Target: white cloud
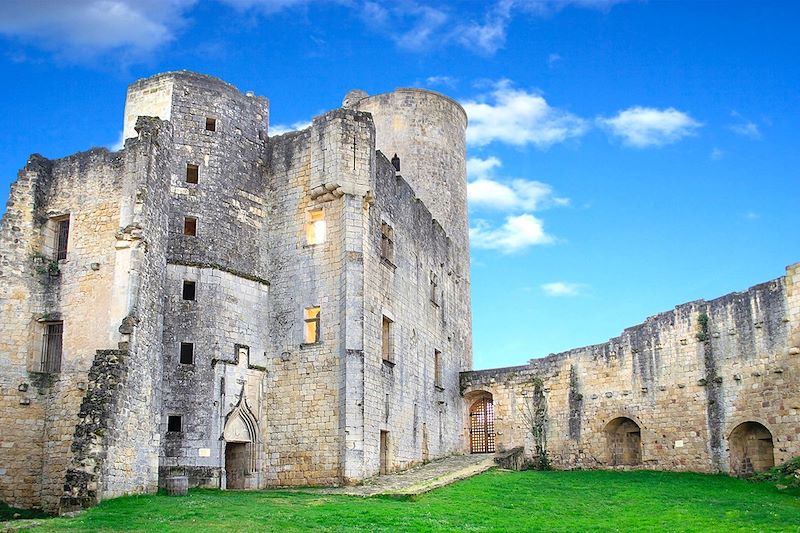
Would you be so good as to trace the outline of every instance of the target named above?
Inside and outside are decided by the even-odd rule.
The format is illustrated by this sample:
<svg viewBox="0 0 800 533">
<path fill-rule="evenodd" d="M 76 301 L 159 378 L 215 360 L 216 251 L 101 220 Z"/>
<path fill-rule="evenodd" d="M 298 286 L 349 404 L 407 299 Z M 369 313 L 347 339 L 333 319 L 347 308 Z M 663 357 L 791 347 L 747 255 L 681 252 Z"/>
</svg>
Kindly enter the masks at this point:
<svg viewBox="0 0 800 533">
<path fill-rule="evenodd" d="M 504 211 L 534 211 L 552 205 L 566 205 L 570 203 L 568 199 L 555 197 L 551 186 L 542 182 L 517 178 L 513 179 L 503 180 L 494 177 L 494 169 L 499 168 L 502 164 L 498 158 L 492 156 L 486 159 L 470 158 L 467 162 L 467 172 L 470 180 L 467 187 L 470 207 L 474 207 Z"/>
<path fill-rule="evenodd" d="M 426 78 L 425 83 L 428 86 L 443 86 L 453 88 L 458 84 L 458 79 L 449 76 L 441 75 L 436 76 L 430 76 Z"/>
<path fill-rule="evenodd" d="M 110 146 L 108 147 L 112 151 L 118 151 L 123 149 L 124 147 L 125 140 L 124 131 L 120 129 L 119 137 L 117 141 Z"/>
<path fill-rule="evenodd" d="M 60 55 L 75 58 L 91 57 L 113 50 L 136 55 L 146 54 L 173 39 L 175 30 L 184 23 L 183 15 L 197 0 L 4 0 L 0 4 L 0 34 L 55 51 Z"/>
<path fill-rule="evenodd" d="M 286 133 L 300 130 L 305 129 L 311 126 L 311 121 L 298 121 L 291 124 L 280 124 L 270 125 L 269 130 L 269 136 L 275 136 L 282 135 Z"/>
<path fill-rule="evenodd" d="M 757 213 L 752 211 L 750 211 L 745 214 L 745 219 L 750 220 L 755 220 L 759 218 L 761 216 Z"/>
<path fill-rule="evenodd" d="M 242 11 L 255 8 L 268 13 L 273 13 L 288 8 L 309 4 L 310 0 L 218 0 L 223 3 Z"/>
<path fill-rule="evenodd" d="M 505 254 L 515 253 L 532 246 L 546 244 L 553 242 L 553 238 L 544 231 L 543 222 L 531 214 L 526 213 L 516 216 L 508 216 L 500 227 L 492 227 L 490 223 L 481 219 L 476 220 L 474 225 L 469 229 L 470 242 L 472 246 L 482 249 L 495 250 Z"/>
<path fill-rule="evenodd" d="M 639 148 L 664 145 L 674 143 L 687 136 L 696 135 L 696 130 L 703 125 L 687 114 L 674 108 L 659 109 L 639 106 L 635 106 L 619 112 L 616 116 L 609 118 L 602 117 L 597 119 L 598 124 L 606 129 L 615 136 L 622 138 L 624 144 Z"/>
<path fill-rule="evenodd" d="M 462 102 L 469 118 L 469 125 L 467 131 L 467 142 L 472 145 L 483 146 L 495 141 L 521 146 L 532 144 L 540 148 L 544 148 L 583 135 L 587 129 L 586 121 L 570 113 L 551 107 L 541 94 L 513 88 L 509 80 L 501 80 L 495 84 L 492 91 L 474 100 Z"/>
<path fill-rule="evenodd" d="M 716 161 L 722 159 L 725 155 L 724 151 L 716 147 L 712 149 L 710 156 L 711 159 Z"/>
<path fill-rule="evenodd" d="M 561 55 L 557 53 L 553 53 L 549 54 L 547 59 L 548 65 L 552 67 L 563 59 Z"/>
<path fill-rule="evenodd" d="M 758 140 L 762 138 L 762 134 L 757 124 L 749 121 L 746 121 L 741 123 L 735 124 L 730 126 L 731 131 L 732 131 L 738 135 L 749 138 L 754 140 Z"/>
<path fill-rule="evenodd" d="M 549 296 L 562 297 L 572 297 L 580 295 L 585 286 L 584 284 L 560 281 L 547 283 L 541 285 L 542 291 Z"/>
</svg>

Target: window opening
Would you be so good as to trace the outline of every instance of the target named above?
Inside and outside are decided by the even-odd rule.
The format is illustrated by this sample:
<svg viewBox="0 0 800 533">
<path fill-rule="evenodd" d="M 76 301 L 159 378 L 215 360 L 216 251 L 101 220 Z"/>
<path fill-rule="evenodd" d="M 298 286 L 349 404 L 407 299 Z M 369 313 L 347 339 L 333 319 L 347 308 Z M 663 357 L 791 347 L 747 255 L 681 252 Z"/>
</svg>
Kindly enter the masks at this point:
<svg viewBox="0 0 800 533">
<path fill-rule="evenodd" d="M 167 432 L 182 432 L 182 417 L 179 415 L 169 415 L 168 418 L 168 423 Z"/>
<path fill-rule="evenodd" d="M 192 301 L 196 299 L 196 282 L 194 281 L 184 280 L 183 283 L 182 296 L 183 300 L 192 300 Z"/>
<path fill-rule="evenodd" d="M 216 120 L 215 118 L 207 117 L 206 119 L 206 123 L 205 128 L 207 131 L 216 131 Z"/>
<path fill-rule="evenodd" d="M 180 364 L 194 364 L 194 343 L 182 342 L 180 346 Z"/>
<path fill-rule="evenodd" d="M 393 321 L 387 317 L 383 315 L 382 324 L 382 357 L 385 362 L 394 363 L 393 329 Z"/>
<path fill-rule="evenodd" d="M 189 163 L 186 169 L 186 182 L 190 184 L 197 184 L 199 177 L 199 167 L 197 164 L 193 164 Z"/>
<path fill-rule="evenodd" d="M 304 311 L 305 333 L 305 343 L 311 344 L 320 342 L 320 329 L 321 325 L 320 320 L 320 307 L 318 306 L 306 308 Z"/>
<path fill-rule="evenodd" d="M 393 228 L 387 223 L 383 222 L 381 228 L 381 257 L 394 264 L 394 241 Z"/>
<path fill-rule="evenodd" d="M 306 245 L 315 245 L 325 242 L 326 236 L 326 222 L 324 218 L 324 211 L 319 209 L 308 212 L 308 221 L 306 227 Z"/>
<path fill-rule="evenodd" d="M 197 219 L 194 217 L 184 217 L 184 229 L 183 234 L 189 236 L 196 236 L 197 232 Z"/>
<path fill-rule="evenodd" d="M 56 260 L 62 260 L 66 259 L 69 233 L 69 218 L 65 218 L 65 219 L 57 221 L 56 257 Z"/>
<path fill-rule="evenodd" d="M 438 388 L 442 389 L 442 353 L 438 350 L 434 350 L 434 385 Z"/>
<path fill-rule="evenodd" d="M 59 373 L 61 369 L 63 338 L 63 322 L 47 323 L 45 327 L 41 359 L 40 371 L 44 373 Z"/>
</svg>

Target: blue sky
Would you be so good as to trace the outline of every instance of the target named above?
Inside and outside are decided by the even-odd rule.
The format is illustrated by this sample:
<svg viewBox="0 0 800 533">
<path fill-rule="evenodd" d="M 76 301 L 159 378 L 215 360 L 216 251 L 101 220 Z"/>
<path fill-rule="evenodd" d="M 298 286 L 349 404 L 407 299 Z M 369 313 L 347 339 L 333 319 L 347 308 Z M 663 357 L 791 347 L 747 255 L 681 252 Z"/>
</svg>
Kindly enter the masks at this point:
<svg viewBox="0 0 800 533">
<path fill-rule="evenodd" d="M 0 5 L 0 109 L 5 125 L 0 131 L 0 200 L 4 206 L 10 183 L 31 152 L 55 158 L 94 146 L 114 146 L 119 142 L 126 86 L 136 79 L 167 70 L 188 69 L 208 73 L 270 98 L 272 131 L 307 122 L 314 115 L 337 106 L 352 87 L 378 94 L 402 86 L 429 87 L 460 100 L 471 118 L 468 140 L 475 368 L 522 364 L 529 358 L 606 340 L 651 315 L 690 300 L 714 297 L 783 275 L 784 266 L 800 260 L 800 31 L 800 4 L 795 2 L 551 0 L 503 0 L 482 2 L 239 0 L 4 0 Z"/>
</svg>

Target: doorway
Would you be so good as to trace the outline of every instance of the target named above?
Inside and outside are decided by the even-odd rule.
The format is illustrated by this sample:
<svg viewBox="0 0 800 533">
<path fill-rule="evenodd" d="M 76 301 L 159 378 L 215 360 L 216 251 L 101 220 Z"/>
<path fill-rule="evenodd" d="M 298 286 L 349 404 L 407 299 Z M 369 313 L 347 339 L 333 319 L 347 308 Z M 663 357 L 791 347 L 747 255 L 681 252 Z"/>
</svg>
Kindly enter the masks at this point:
<svg viewBox="0 0 800 533">
<path fill-rule="evenodd" d="M 490 394 L 481 398 L 474 402 L 470 408 L 469 418 L 470 436 L 470 452 L 474 454 L 481 453 L 495 453 L 494 411 L 493 400 Z"/>
<path fill-rule="evenodd" d="M 389 447 L 389 431 L 380 431 L 380 469 L 379 471 L 380 475 L 384 475 L 388 474 L 390 470 Z"/>
</svg>

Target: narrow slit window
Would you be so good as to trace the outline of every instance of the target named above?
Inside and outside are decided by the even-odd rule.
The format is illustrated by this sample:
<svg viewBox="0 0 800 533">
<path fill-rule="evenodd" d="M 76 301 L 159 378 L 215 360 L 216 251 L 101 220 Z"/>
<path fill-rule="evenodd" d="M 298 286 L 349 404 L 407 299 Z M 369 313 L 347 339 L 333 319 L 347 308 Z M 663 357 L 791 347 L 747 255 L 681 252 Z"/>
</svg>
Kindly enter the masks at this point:
<svg viewBox="0 0 800 533">
<path fill-rule="evenodd" d="M 381 257 L 394 264 L 394 239 L 393 228 L 387 223 L 383 222 L 381 228 Z"/>
<path fill-rule="evenodd" d="M 209 117 L 206 118 L 206 122 L 205 129 L 208 131 L 216 131 L 216 126 L 217 122 L 215 118 Z"/>
<path fill-rule="evenodd" d="M 182 342 L 180 346 L 180 364 L 194 364 L 194 344 L 187 342 Z"/>
<path fill-rule="evenodd" d="M 430 299 L 433 304 L 439 305 L 439 297 L 438 278 L 435 272 L 431 272 L 430 279 Z"/>
<path fill-rule="evenodd" d="M 40 371 L 44 373 L 58 373 L 61 369 L 63 338 L 63 322 L 46 323 L 44 334 L 41 359 Z"/>
<path fill-rule="evenodd" d="M 194 217 L 184 217 L 184 223 L 183 234 L 189 236 L 196 236 L 197 232 L 197 219 Z"/>
<path fill-rule="evenodd" d="M 320 342 L 321 338 L 320 331 L 321 324 L 320 319 L 320 307 L 318 306 L 306 308 L 304 311 L 305 335 L 305 343 L 311 344 Z"/>
<path fill-rule="evenodd" d="M 434 385 L 438 388 L 442 389 L 442 353 L 438 350 L 434 350 Z"/>
<path fill-rule="evenodd" d="M 168 417 L 167 432 L 181 432 L 183 424 L 182 423 L 182 417 L 179 415 L 170 415 Z"/>
<path fill-rule="evenodd" d="M 314 245 L 324 243 L 326 239 L 326 222 L 324 216 L 324 211 L 321 209 L 317 209 L 309 212 L 306 227 L 306 245 Z"/>
<path fill-rule="evenodd" d="M 67 255 L 69 232 L 69 228 L 70 222 L 68 217 L 57 221 L 57 225 L 56 229 L 57 233 L 56 238 L 56 245 L 55 249 L 56 253 L 56 260 L 62 260 L 66 259 Z"/>
<path fill-rule="evenodd" d="M 197 184 L 199 177 L 199 167 L 197 164 L 193 164 L 189 163 L 186 169 L 186 182 L 190 184 Z"/>
<path fill-rule="evenodd" d="M 387 317 L 383 315 L 382 324 L 382 357 L 385 362 L 394 363 L 393 329 L 393 321 Z"/>
<path fill-rule="evenodd" d="M 196 298 L 196 281 L 183 280 L 182 296 L 183 300 L 187 300 L 194 301 Z"/>
</svg>

